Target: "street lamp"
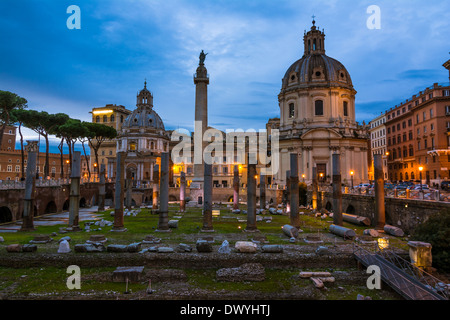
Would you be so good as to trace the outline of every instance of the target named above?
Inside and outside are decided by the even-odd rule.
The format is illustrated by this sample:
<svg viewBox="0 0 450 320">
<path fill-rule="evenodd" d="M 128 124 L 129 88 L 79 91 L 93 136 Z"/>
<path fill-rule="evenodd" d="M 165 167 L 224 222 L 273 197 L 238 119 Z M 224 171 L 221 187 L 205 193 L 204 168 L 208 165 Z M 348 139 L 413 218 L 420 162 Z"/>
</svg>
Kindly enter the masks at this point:
<svg viewBox="0 0 450 320">
<path fill-rule="evenodd" d="M 350 170 L 351 180 L 351 184 L 352 190 L 354 188 L 353 179 L 354 173 L 353 169 L 351 172 Z"/>
<path fill-rule="evenodd" d="M 423 192 L 422 183 L 422 172 L 424 168 L 422 167 L 424 166 L 420 166 L 419 168 L 420 176 L 420 188 L 421 192 Z"/>
<path fill-rule="evenodd" d="M 305 180 L 305 174 L 302 174 L 303 182 L 304 184 Z"/>
</svg>

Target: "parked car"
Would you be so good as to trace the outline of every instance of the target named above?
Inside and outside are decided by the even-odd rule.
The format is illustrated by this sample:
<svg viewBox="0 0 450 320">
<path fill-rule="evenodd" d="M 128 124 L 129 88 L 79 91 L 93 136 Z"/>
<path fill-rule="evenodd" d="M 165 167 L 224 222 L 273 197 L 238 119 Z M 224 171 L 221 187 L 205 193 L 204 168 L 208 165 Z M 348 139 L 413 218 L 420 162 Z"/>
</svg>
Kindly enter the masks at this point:
<svg viewBox="0 0 450 320">
<path fill-rule="evenodd" d="M 388 189 L 389 190 L 394 188 L 395 186 L 393 184 L 389 183 L 385 183 L 384 185 L 384 189 Z"/>
<path fill-rule="evenodd" d="M 414 190 L 428 190 L 430 189 L 428 185 L 426 184 L 419 185 L 421 184 L 417 185 L 415 185 Z"/>
<path fill-rule="evenodd" d="M 366 183 L 362 183 L 358 185 L 357 188 L 369 188 L 370 186 L 370 184 Z"/>
<path fill-rule="evenodd" d="M 450 189 L 450 181 L 442 181 L 441 184 L 441 189 L 444 190 L 449 191 Z"/>
</svg>

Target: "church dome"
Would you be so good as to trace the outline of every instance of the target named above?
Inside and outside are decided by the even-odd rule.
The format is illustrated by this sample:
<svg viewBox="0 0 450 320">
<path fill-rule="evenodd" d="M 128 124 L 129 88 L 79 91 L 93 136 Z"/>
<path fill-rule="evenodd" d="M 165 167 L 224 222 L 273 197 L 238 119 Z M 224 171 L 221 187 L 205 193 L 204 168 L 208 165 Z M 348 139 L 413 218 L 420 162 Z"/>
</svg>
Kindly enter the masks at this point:
<svg viewBox="0 0 450 320">
<path fill-rule="evenodd" d="M 137 107 L 124 121 L 122 128 L 125 129 L 140 129 L 144 128 L 147 129 L 162 130 L 166 131 L 162 120 L 158 114 L 153 110 L 153 98 L 152 93 L 148 90 L 146 86 L 147 82 L 145 82 L 144 88 L 138 93 L 137 98 Z"/>
<path fill-rule="evenodd" d="M 340 87 L 354 90 L 351 78 L 349 73 L 343 64 L 337 60 L 330 57 L 325 54 L 325 34 L 315 26 L 315 21 L 313 21 L 313 25 L 310 31 L 304 35 L 304 53 L 303 57 L 291 65 L 286 72 L 282 82 L 282 91 L 287 91 L 311 87 Z"/>
<path fill-rule="evenodd" d="M 141 107 L 134 110 L 124 121 L 122 128 L 145 128 L 161 130 L 165 130 L 163 122 L 159 115 L 152 109 L 148 108 L 141 108 Z"/>
</svg>

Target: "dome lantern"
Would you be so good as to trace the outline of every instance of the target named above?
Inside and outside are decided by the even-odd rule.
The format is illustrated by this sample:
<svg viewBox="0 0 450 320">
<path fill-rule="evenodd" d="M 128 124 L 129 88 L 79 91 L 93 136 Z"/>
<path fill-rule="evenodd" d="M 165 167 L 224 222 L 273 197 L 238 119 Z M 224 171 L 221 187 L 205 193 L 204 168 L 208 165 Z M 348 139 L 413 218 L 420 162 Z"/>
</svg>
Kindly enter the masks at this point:
<svg viewBox="0 0 450 320">
<path fill-rule="evenodd" d="M 324 32 L 320 31 L 315 25 L 315 20 L 312 21 L 313 24 L 310 31 L 304 34 L 304 55 L 321 54 L 325 54 L 325 36 Z M 314 15 L 313 18 L 315 18 Z"/>
</svg>

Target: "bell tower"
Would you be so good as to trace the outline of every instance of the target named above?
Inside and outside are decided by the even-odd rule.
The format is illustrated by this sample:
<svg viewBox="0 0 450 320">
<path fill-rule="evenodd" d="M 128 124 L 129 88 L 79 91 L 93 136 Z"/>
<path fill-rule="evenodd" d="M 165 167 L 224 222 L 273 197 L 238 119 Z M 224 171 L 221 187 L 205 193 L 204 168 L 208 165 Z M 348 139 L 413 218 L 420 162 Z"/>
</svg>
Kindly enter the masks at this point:
<svg viewBox="0 0 450 320">
<path fill-rule="evenodd" d="M 313 24 L 310 31 L 304 34 L 304 55 L 311 55 L 316 54 L 321 55 L 325 54 L 325 36 L 324 32 L 319 30 L 315 25 L 316 21 L 314 20 L 313 19 L 312 23 Z M 312 18 L 315 19 L 315 16 Z"/>
<path fill-rule="evenodd" d="M 143 89 L 138 93 L 137 97 L 137 101 L 136 106 L 142 108 L 153 108 L 153 98 L 152 94 L 147 88 L 147 83 L 145 79 L 144 85 L 144 89 Z"/>
</svg>

